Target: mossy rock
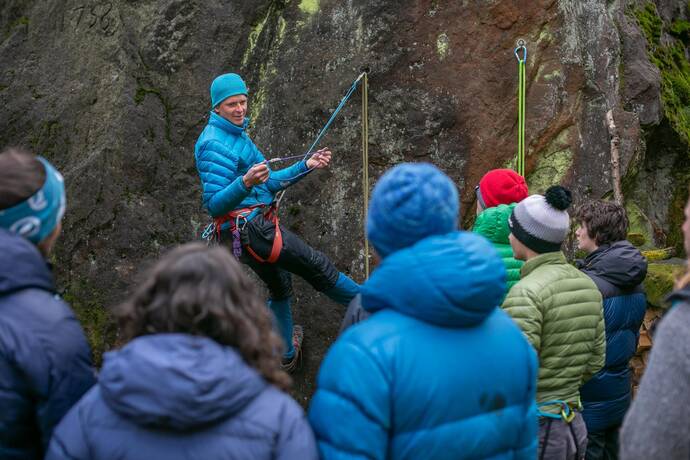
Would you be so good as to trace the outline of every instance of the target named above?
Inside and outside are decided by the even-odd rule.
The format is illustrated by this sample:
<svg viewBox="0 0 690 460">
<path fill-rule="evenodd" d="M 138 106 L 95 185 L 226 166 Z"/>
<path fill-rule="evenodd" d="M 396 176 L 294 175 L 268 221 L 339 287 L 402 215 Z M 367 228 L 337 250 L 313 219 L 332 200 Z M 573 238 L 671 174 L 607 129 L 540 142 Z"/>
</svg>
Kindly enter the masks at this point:
<svg viewBox="0 0 690 460">
<path fill-rule="evenodd" d="M 83 279 L 70 285 L 63 294 L 63 298 L 72 308 L 83 329 L 92 352 L 94 364 L 99 368 L 102 363 L 103 354 L 112 347 L 117 335 L 115 322 L 108 309 L 105 308 L 100 295 L 96 289 Z"/>
<path fill-rule="evenodd" d="M 642 254 L 649 262 L 665 260 L 669 259 L 675 255 L 675 248 L 671 247 L 669 248 L 648 250 L 646 251 L 642 251 Z"/>
<path fill-rule="evenodd" d="M 641 235 L 637 239 L 638 241 L 642 240 L 643 242 L 640 246 L 631 240 L 634 245 L 648 249 L 652 249 L 653 247 L 654 241 L 652 237 L 652 226 L 649 219 L 639 207 L 638 205 L 633 202 L 626 202 L 625 207 L 629 223 L 629 235 Z"/>
<path fill-rule="evenodd" d="M 630 243 L 637 247 L 640 247 L 645 245 L 646 243 L 646 239 L 644 234 L 636 232 L 632 232 L 634 233 L 628 233 L 627 238 Z"/>
<path fill-rule="evenodd" d="M 690 24 L 685 21 L 677 21 L 666 28 L 669 36 L 677 38 L 669 43 L 662 43 L 661 36 L 665 29 L 664 23 L 657 12 L 657 8 L 652 2 L 648 2 L 641 8 L 633 11 L 637 21 L 646 37 L 649 44 L 648 52 L 651 62 L 659 68 L 661 74 L 662 88 L 662 98 L 664 105 L 664 111 L 673 128 L 681 137 L 685 143 L 690 143 L 690 111 L 687 107 L 690 103 L 690 64 L 685 54 Z"/>
<path fill-rule="evenodd" d="M 647 276 L 644 283 L 648 303 L 654 307 L 663 308 L 668 308 L 668 306 L 664 301 L 667 295 L 673 292 L 675 280 L 683 274 L 685 267 L 681 265 L 671 264 L 650 263 L 648 266 Z"/>
</svg>

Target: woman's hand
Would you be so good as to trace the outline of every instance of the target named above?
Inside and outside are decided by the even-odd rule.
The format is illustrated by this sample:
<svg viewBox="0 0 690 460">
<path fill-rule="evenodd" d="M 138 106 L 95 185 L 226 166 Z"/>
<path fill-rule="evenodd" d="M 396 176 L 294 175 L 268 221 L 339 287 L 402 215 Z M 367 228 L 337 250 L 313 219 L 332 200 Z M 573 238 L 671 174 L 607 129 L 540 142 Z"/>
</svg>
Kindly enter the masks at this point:
<svg viewBox="0 0 690 460">
<path fill-rule="evenodd" d="M 243 182 L 246 188 L 250 188 L 256 185 L 262 184 L 267 181 L 270 173 L 268 166 L 265 162 L 261 162 L 252 166 L 243 177 Z"/>
<path fill-rule="evenodd" d="M 307 160 L 306 165 L 310 169 L 322 169 L 328 167 L 332 156 L 332 152 L 326 147 L 321 149 L 316 152 Z"/>
</svg>

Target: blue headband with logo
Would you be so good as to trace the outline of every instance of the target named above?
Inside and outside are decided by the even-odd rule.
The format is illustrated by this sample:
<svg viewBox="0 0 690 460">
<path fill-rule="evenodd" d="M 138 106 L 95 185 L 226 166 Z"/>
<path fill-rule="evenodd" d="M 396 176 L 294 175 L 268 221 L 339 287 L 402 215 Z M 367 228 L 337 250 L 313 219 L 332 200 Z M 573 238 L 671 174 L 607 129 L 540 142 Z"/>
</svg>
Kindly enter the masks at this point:
<svg viewBox="0 0 690 460">
<path fill-rule="evenodd" d="M 26 200 L 12 207 L 0 211 L 0 228 L 4 228 L 37 244 L 42 241 L 52 233 L 64 215 L 66 203 L 64 180 L 61 174 L 43 157 L 37 157 L 45 167 L 46 177 L 44 185 L 33 195 Z"/>
</svg>

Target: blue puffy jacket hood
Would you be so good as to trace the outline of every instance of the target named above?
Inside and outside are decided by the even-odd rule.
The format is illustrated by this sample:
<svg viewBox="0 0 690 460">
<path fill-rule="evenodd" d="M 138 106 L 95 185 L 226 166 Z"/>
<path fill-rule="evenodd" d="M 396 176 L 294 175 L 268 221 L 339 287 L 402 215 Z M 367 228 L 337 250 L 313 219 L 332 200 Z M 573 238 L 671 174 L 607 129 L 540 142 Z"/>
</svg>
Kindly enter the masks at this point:
<svg viewBox="0 0 690 460">
<path fill-rule="evenodd" d="M 36 288 L 51 292 L 55 291 L 52 273 L 48 264 L 36 246 L 24 238 L 11 233 L 0 228 L 0 296 L 23 289 Z"/>
<path fill-rule="evenodd" d="M 362 287 L 362 304 L 366 311 L 373 312 L 387 308 L 432 324 L 445 327 L 469 327 L 481 323 L 500 303 L 506 288 L 506 272 L 504 264 L 489 241 L 479 235 L 462 231 L 455 231 L 447 234 L 425 238 L 414 245 L 395 252 L 383 259 L 380 265 Z"/>
<path fill-rule="evenodd" d="M 146 427 L 158 427 L 176 430 L 186 430 L 216 422 L 238 413 L 260 393 L 264 390 L 267 384 L 257 372 L 246 363 L 236 351 L 207 338 L 183 334 L 157 334 L 140 337 L 132 341 L 120 350 L 106 353 L 104 357 L 104 363 L 99 379 L 99 384 L 104 399 L 110 408 L 122 416 Z"/>
</svg>

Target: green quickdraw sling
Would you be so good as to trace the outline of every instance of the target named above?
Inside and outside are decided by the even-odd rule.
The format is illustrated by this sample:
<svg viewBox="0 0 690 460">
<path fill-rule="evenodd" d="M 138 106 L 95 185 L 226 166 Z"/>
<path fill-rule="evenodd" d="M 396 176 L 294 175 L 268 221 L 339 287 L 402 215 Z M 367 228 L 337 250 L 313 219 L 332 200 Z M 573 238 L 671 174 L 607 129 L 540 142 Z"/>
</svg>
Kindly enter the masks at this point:
<svg viewBox="0 0 690 460">
<path fill-rule="evenodd" d="M 514 53 L 518 63 L 518 142 L 516 166 L 516 172 L 524 177 L 525 175 L 525 116 L 526 94 L 526 70 L 527 50 L 525 41 L 520 38 L 517 43 Z M 522 58 L 519 56 L 522 51 Z"/>
</svg>

